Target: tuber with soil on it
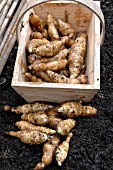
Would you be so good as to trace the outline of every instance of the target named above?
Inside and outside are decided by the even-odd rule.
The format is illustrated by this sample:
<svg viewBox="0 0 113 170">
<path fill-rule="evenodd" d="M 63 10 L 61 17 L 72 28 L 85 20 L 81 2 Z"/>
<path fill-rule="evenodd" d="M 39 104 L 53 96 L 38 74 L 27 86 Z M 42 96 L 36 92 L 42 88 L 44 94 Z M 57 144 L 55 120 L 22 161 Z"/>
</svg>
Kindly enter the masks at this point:
<svg viewBox="0 0 113 170">
<path fill-rule="evenodd" d="M 44 133 L 37 131 L 17 131 L 15 132 L 11 131 L 9 132 L 5 132 L 5 134 L 16 137 L 16 138 L 20 139 L 23 143 L 27 144 L 31 144 L 31 145 L 35 144 L 39 144 L 43 143 L 53 137 L 51 136 L 50 136 Z"/>
<path fill-rule="evenodd" d="M 60 113 L 58 111 L 59 106 L 57 106 L 53 108 L 48 111 L 47 110 L 47 114 L 50 118 L 50 116 L 59 117 L 60 115 Z"/>
<path fill-rule="evenodd" d="M 43 39 L 43 35 L 39 32 L 32 32 L 30 35 L 30 39 Z"/>
<path fill-rule="evenodd" d="M 42 57 L 35 54 L 30 54 L 27 59 L 28 59 L 29 64 L 33 64 L 34 61 Z"/>
<path fill-rule="evenodd" d="M 59 32 L 64 36 L 69 36 L 70 38 L 74 38 L 76 35 L 75 29 L 73 28 L 72 27 L 70 24 L 65 22 L 60 19 L 57 20 L 58 28 Z"/>
<path fill-rule="evenodd" d="M 36 48 L 43 45 L 47 43 L 49 43 L 49 41 L 47 39 L 43 38 L 41 39 L 33 39 L 29 40 L 26 46 L 27 51 L 30 53 L 32 53 L 34 48 Z"/>
<path fill-rule="evenodd" d="M 46 22 L 48 26 L 48 34 L 51 40 L 59 40 L 60 39 L 57 29 L 55 25 L 56 21 L 55 20 L 51 14 L 48 14 L 46 18 Z"/>
<path fill-rule="evenodd" d="M 43 80 L 42 79 L 37 77 L 36 75 L 32 75 L 31 73 L 26 72 L 25 74 L 25 78 L 30 82 L 43 82 Z"/>
<path fill-rule="evenodd" d="M 32 67 L 29 66 L 28 68 L 35 71 L 35 72 L 42 71 L 51 70 L 55 71 L 59 71 L 66 67 L 67 63 L 68 65 L 68 60 L 66 59 L 62 59 L 57 61 L 52 61 L 45 63 L 44 62 L 42 63 L 32 65 Z"/>
<path fill-rule="evenodd" d="M 21 120 L 24 120 L 29 122 L 33 124 L 40 125 L 44 125 L 48 123 L 48 120 L 49 118 L 46 113 L 42 112 L 38 111 L 40 112 L 28 113 L 29 114 L 24 114 L 21 116 Z"/>
<path fill-rule="evenodd" d="M 37 164 L 35 168 L 33 169 L 35 170 L 44 169 L 45 166 L 51 164 L 51 163 L 53 159 L 53 157 L 60 142 L 60 139 L 56 136 L 54 137 L 53 138 L 51 141 L 45 143 L 43 147 L 43 155 L 41 160 L 42 162 Z"/>
<path fill-rule="evenodd" d="M 76 38 L 75 42 L 71 47 L 70 51 L 69 52 L 68 61 L 69 59 L 69 64 L 70 78 L 76 78 L 80 73 L 82 69 L 83 63 L 84 65 L 84 60 L 86 52 L 86 45 L 87 37 L 86 33 L 83 32 L 83 33 L 78 34 L 77 38 Z"/>
<path fill-rule="evenodd" d="M 67 36 L 65 36 L 60 39 L 62 40 L 58 40 L 50 41 L 50 42 L 36 48 L 34 48 L 33 47 L 32 52 L 40 56 L 45 57 L 51 57 L 59 53 L 59 52 L 61 48 L 64 44 L 68 43 L 70 38 Z"/>
<path fill-rule="evenodd" d="M 56 160 L 59 166 L 61 166 L 63 162 L 64 162 L 67 157 L 69 150 L 69 143 L 72 137 L 73 137 L 73 133 L 69 133 L 65 141 L 62 142 L 58 147 L 55 154 L 56 158 Z"/>
<path fill-rule="evenodd" d="M 50 70 L 47 70 L 46 72 L 48 76 L 51 80 L 51 82 L 56 83 L 61 83 L 76 84 L 87 84 L 88 80 L 88 77 L 85 75 L 79 75 L 77 78 L 73 79 L 69 78 L 64 75 L 59 74 Z"/>
<path fill-rule="evenodd" d="M 31 123 L 30 123 L 26 121 L 21 121 L 23 120 L 20 121 L 15 123 L 16 126 L 22 131 L 37 131 L 47 134 L 47 135 L 52 134 L 56 134 L 56 131 L 52 129 L 42 126 L 36 126 Z"/>
<path fill-rule="evenodd" d="M 58 108 L 58 112 L 62 114 L 62 115 L 66 117 L 75 118 L 77 116 L 95 116 L 97 112 L 97 109 L 91 106 L 83 106 L 81 102 L 71 101 L 66 102 L 62 103 L 60 107 Z"/>
<path fill-rule="evenodd" d="M 48 125 L 51 127 L 56 129 L 58 124 L 63 121 L 62 120 L 61 118 L 54 117 L 56 116 L 50 116 L 48 120 Z"/>
<path fill-rule="evenodd" d="M 57 126 L 56 129 L 57 133 L 63 136 L 68 135 L 71 130 L 75 127 L 76 123 L 77 122 L 73 119 L 69 118 L 68 119 L 60 121 Z"/>
<path fill-rule="evenodd" d="M 54 107 L 53 105 L 44 103 L 42 102 L 33 102 L 35 103 L 25 104 L 21 106 L 15 107 L 10 107 L 9 105 L 9 108 L 7 104 L 7 106 L 4 106 L 4 111 L 8 111 L 15 112 L 17 114 L 25 114 L 33 112 L 41 111 L 45 111 L 50 109 Z"/>
</svg>

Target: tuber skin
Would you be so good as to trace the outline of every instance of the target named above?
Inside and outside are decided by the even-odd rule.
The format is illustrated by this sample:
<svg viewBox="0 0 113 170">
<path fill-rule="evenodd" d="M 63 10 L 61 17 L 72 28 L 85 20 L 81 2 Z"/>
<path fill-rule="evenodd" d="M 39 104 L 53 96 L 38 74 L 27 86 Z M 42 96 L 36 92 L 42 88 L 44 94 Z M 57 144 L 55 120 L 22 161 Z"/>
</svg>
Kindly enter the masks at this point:
<svg viewBox="0 0 113 170">
<path fill-rule="evenodd" d="M 50 116 L 59 117 L 60 115 L 60 113 L 58 111 L 59 106 L 57 106 L 53 108 L 48 111 L 47 110 L 47 114 L 50 118 Z"/>
<path fill-rule="evenodd" d="M 64 75 L 59 74 L 54 72 L 50 70 L 45 71 L 47 72 L 47 74 L 51 80 L 51 82 L 56 83 L 61 83 L 76 84 L 87 84 L 88 81 L 88 77 L 85 75 L 81 75 L 79 76 L 75 79 L 71 79 L 67 77 Z"/>
<path fill-rule="evenodd" d="M 50 41 L 50 43 L 47 43 L 43 45 L 36 48 L 32 49 L 33 53 L 34 53 L 40 56 L 45 57 L 51 57 L 57 54 L 58 54 L 58 53 L 63 45 L 68 43 L 70 38 L 67 36 L 65 36 L 60 39 L 62 40 L 58 40 Z"/>
<path fill-rule="evenodd" d="M 73 133 L 69 133 L 65 141 L 62 142 L 58 147 L 55 154 L 56 158 L 56 160 L 59 166 L 61 166 L 63 162 L 64 162 L 67 157 L 69 150 L 69 143 L 72 137 L 73 137 Z"/>
<path fill-rule="evenodd" d="M 22 131 L 38 131 L 44 133 L 48 135 L 50 134 L 54 134 L 57 132 L 55 130 L 42 126 L 36 126 L 26 121 L 19 121 L 18 123 L 17 121 L 15 125 Z"/>
<path fill-rule="evenodd" d="M 47 74 L 46 71 L 38 71 L 40 72 L 36 72 L 37 76 L 38 76 L 42 79 L 47 82 L 51 82 L 51 80 Z"/>
<path fill-rule="evenodd" d="M 39 16 L 32 13 L 31 12 L 29 19 L 29 23 L 30 21 L 31 25 L 37 29 L 37 31 L 42 32 L 43 32 L 45 25 L 45 23 Z"/>
<path fill-rule="evenodd" d="M 32 32 L 30 35 L 30 39 L 43 39 L 43 35 L 39 32 Z"/>
<path fill-rule="evenodd" d="M 32 68 L 30 67 L 27 68 L 34 70 L 35 72 L 42 71 L 51 70 L 55 71 L 59 71 L 66 67 L 67 63 L 68 65 L 68 60 L 66 59 L 62 59 L 57 61 L 52 61 L 45 63 L 40 63 L 32 66 Z"/>
<path fill-rule="evenodd" d="M 44 81 L 40 78 L 36 78 L 38 77 L 36 75 L 32 75 L 32 74 L 27 72 L 26 71 L 25 76 L 30 82 L 42 82 Z"/>
<path fill-rule="evenodd" d="M 69 68 L 70 74 L 70 78 L 76 78 L 80 73 L 82 69 L 84 63 L 84 59 L 86 52 L 86 43 L 87 37 L 86 33 L 81 33 L 80 35 L 79 33 L 75 41 L 75 42 L 72 46 L 69 52 L 69 57 L 68 55 L 69 63 Z"/>
<path fill-rule="evenodd" d="M 60 50 L 60 52 L 58 54 L 50 58 L 40 58 L 33 61 L 35 62 L 31 62 L 33 63 L 28 67 L 30 70 L 32 69 L 34 65 L 36 65 L 40 63 L 44 63 L 42 62 L 46 63 L 52 61 L 61 60 L 62 59 L 66 59 L 67 55 L 69 52 L 69 50 L 65 48 L 66 49 Z"/>
<path fill-rule="evenodd" d="M 66 102 L 62 103 L 60 107 L 58 108 L 58 112 L 62 114 L 63 116 L 67 117 L 74 118 L 78 116 L 95 116 L 97 112 L 97 109 L 93 107 L 89 106 L 83 106 L 81 102 L 71 101 Z"/>
<path fill-rule="evenodd" d="M 54 137 L 53 138 L 51 141 L 45 143 L 43 147 L 43 150 L 42 163 L 38 163 L 35 168 L 34 170 L 38 170 L 43 168 L 43 170 L 45 166 L 51 164 L 51 163 L 53 159 L 53 157 L 60 142 L 60 139 L 56 136 Z"/>
<path fill-rule="evenodd" d="M 58 124 L 63 121 L 62 120 L 61 118 L 54 117 L 56 116 L 50 116 L 48 120 L 48 125 L 51 127 L 56 129 Z"/>
<path fill-rule="evenodd" d="M 58 124 L 56 129 L 58 133 L 59 134 L 63 136 L 68 135 L 71 130 L 75 127 L 76 123 L 77 122 L 73 119 L 69 118 L 65 120 L 63 120 L 60 122 Z"/>
<path fill-rule="evenodd" d="M 33 52 L 33 49 L 43 45 L 47 43 L 48 43 L 50 42 L 46 39 L 44 38 L 42 39 L 33 39 L 29 40 L 26 46 L 28 52 L 31 53 Z"/>
<path fill-rule="evenodd" d="M 48 123 L 48 120 L 49 118 L 46 113 L 42 112 L 33 112 L 35 113 L 24 114 L 21 116 L 21 120 L 24 120 L 37 125 L 44 125 Z"/>
<path fill-rule="evenodd" d="M 42 57 L 35 54 L 30 54 L 28 57 L 28 62 L 31 64 L 33 64 L 34 61 Z"/>
<path fill-rule="evenodd" d="M 74 38 L 76 35 L 75 29 L 71 27 L 71 25 L 70 24 L 65 22 L 60 19 L 57 20 L 58 28 L 59 32 L 64 36 L 70 36 L 70 38 Z"/>
<path fill-rule="evenodd" d="M 11 112 L 15 112 L 17 114 L 26 114 L 31 112 L 44 111 L 48 110 L 54 107 L 53 105 L 48 104 L 41 102 L 34 102 L 36 103 L 26 104 L 25 104 L 21 106 L 16 107 L 12 107 L 12 108 L 9 106 Z M 8 111 L 8 104 L 6 108 L 6 106 L 4 106 L 4 111 Z"/>
<path fill-rule="evenodd" d="M 31 145 L 35 144 L 39 144 L 43 143 L 49 139 L 50 137 L 51 139 L 51 137 L 44 133 L 37 131 L 17 131 L 15 132 L 11 131 L 9 132 L 5 132 L 5 134 L 7 134 L 11 136 L 13 136 L 19 139 L 24 143 L 27 144 L 31 144 Z"/>
<path fill-rule="evenodd" d="M 48 14 L 46 20 L 48 27 L 48 34 L 51 40 L 59 40 L 60 38 L 58 32 L 54 23 L 55 23 L 55 20 L 51 14 Z"/>
</svg>

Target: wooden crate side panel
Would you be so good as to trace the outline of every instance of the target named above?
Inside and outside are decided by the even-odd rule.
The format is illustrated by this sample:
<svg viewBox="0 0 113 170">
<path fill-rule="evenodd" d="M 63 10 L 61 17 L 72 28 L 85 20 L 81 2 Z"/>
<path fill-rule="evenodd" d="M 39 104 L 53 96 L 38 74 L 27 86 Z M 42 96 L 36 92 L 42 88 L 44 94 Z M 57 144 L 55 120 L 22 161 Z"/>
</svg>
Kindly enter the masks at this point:
<svg viewBox="0 0 113 170">
<path fill-rule="evenodd" d="M 98 90 L 96 89 L 93 90 L 89 89 L 81 89 L 83 90 L 78 89 L 74 90 L 76 89 L 65 89 L 61 88 L 63 89 L 54 88 L 50 89 L 51 88 L 34 88 L 17 86 L 13 86 L 13 87 L 27 102 L 40 101 L 44 101 L 55 102 L 59 103 L 69 100 L 81 100 L 87 102 L 91 101 L 91 100 L 95 94 L 96 94 Z"/>
<path fill-rule="evenodd" d="M 91 10 L 90 10 L 82 5 L 81 5 L 78 3 L 71 2 L 69 3 L 62 3 L 58 2 L 56 3 L 50 2 L 52 3 L 44 3 L 40 5 L 34 7 L 34 9 L 35 13 L 41 17 L 41 18 L 45 20 L 48 12 L 53 15 L 54 18 L 57 19 L 59 18 L 65 21 L 65 20 L 69 22 L 77 32 L 82 31 L 86 31 L 88 26 L 91 19 L 92 14 Z"/>
</svg>

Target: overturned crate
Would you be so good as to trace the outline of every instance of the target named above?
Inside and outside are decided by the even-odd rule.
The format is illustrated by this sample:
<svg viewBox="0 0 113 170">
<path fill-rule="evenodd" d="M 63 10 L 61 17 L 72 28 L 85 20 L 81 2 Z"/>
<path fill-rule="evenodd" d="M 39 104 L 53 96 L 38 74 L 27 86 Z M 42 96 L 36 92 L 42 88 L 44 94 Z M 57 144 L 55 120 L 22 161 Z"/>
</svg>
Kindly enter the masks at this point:
<svg viewBox="0 0 113 170">
<path fill-rule="evenodd" d="M 95 1 L 95 2 L 87 0 L 67 1 L 52 1 L 38 0 L 40 1 L 33 0 L 31 5 L 29 1 L 28 1 L 21 11 L 18 24 L 17 31 L 18 43 L 19 43 L 16 61 L 15 64 L 12 82 L 12 86 L 25 100 L 29 102 L 36 101 L 40 101 L 61 102 L 69 100 L 81 100 L 87 102 L 89 102 L 100 89 L 100 44 L 102 44 L 104 37 L 105 28 L 104 23 L 104 18 L 102 12 L 100 8 L 100 1 Z M 40 17 L 40 18 L 45 19 L 48 12 L 52 14 L 55 19 L 61 18 L 59 19 L 65 20 L 65 14 L 69 13 L 68 14 L 68 20 L 71 25 L 78 31 L 76 32 L 82 31 L 86 31 L 88 36 L 87 45 L 87 54 L 85 62 L 86 66 L 86 74 L 88 77 L 88 84 L 72 84 L 52 83 L 40 82 L 42 83 L 32 82 L 26 82 L 24 74 L 26 70 L 27 66 L 26 55 L 26 44 L 29 40 L 31 29 L 29 23 L 29 16 L 32 11 Z M 102 25 L 102 31 L 100 36 L 100 20 Z"/>
</svg>

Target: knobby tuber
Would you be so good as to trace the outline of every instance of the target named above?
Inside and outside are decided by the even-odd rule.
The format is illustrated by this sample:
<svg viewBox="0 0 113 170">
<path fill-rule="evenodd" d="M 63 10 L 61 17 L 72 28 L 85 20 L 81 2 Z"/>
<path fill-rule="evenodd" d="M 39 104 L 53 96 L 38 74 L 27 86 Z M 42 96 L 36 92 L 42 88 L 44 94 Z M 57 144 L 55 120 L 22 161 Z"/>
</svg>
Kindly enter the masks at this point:
<svg viewBox="0 0 113 170">
<path fill-rule="evenodd" d="M 28 62 L 31 64 L 33 64 L 34 61 L 42 57 L 35 54 L 30 54 L 28 57 Z"/>
<path fill-rule="evenodd" d="M 79 75 L 76 79 L 72 79 L 67 77 L 64 75 L 59 74 L 50 70 L 47 70 L 46 72 L 49 77 L 51 80 L 51 82 L 56 83 L 61 83 L 76 84 L 87 84 L 88 80 L 88 77 L 85 75 Z"/>
<path fill-rule="evenodd" d="M 69 64 L 70 78 L 76 78 L 79 74 L 81 70 L 84 63 L 84 59 L 86 52 L 86 41 L 87 37 L 86 33 L 81 33 L 80 35 L 79 33 L 75 41 L 75 42 L 72 46 L 69 52 L 69 57 L 68 55 L 69 60 Z"/>
<path fill-rule="evenodd" d="M 56 129 L 58 124 L 63 121 L 62 120 L 61 118 L 54 117 L 56 116 L 50 116 L 48 120 L 48 125 L 51 127 Z"/>
<path fill-rule="evenodd" d="M 54 107 L 53 105 L 48 104 L 40 102 L 34 102 L 36 103 L 25 104 L 21 106 L 16 107 L 12 107 L 12 109 L 9 105 L 9 109 L 11 112 L 15 112 L 17 114 L 26 114 L 31 112 L 44 111 L 48 110 Z M 4 107 L 4 111 L 8 111 L 8 106 L 6 107 Z"/>
<path fill-rule="evenodd" d="M 58 113 L 59 111 L 63 116 L 68 117 L 75 118 L 73 117 L 80 116 L 92 116 L 96 115 L 97 111 L 97 109 L 91 106 L 84 106 L 80 103 L 82 102 L 70 101 L 68 102 L 66 102 L 62 104 L 61 105 L 58 109 Z"/>
<path fill-rule="evenodd" d="M 39 32 L 32 32 L 30 35 L 30 39 L 43 39 L 43 35 Z"/>
<path fill-rule="evenodd" d="M 33 82 L 43 82 L 41 78 L 39 78 L 35 75 L 30 74 L 32 73 L 27 73 L 26 71 L 25 76 L 26 79 L 27 77 L 28 81 Z"/>
<path fill-rule="evenodd" d="M 26 46 L 28 52 L 31 53 L 33 52 L 33 49 L 43 45 L 47 43 L 49 43 L 49 41 L 47 39 L 43 38 L 41 39 L 33 39 L 29 40 Z"/>
<path fill-rule="evenodd" d="M 60 39 L 62 40 L 58 40 L 50 41 L 50 42 L 36 48 L 32 49 L 32 52 L 40 56 L 45 57 L 51 57 L 57 54 L 58 54 L 58 53 L 63 45 L 69 42 L 69 37 L 67 36 L 65 36 Z"/>
<path fill-rule="evenodd" d="M 60 140 L 56 135 L 55 138 L 54 136 L 52 140 L 45 143 L 43 147 L 43 154 L 41 162 L 42 160 L 42 162 L 37 164 L 34 170 L 44 169 L 45 166 L 51 164 L 51 163 L 53 159 L 53 157 L 60 142 Z"/>
<path fill-rule="evenodd" d="M 46 18 L 46 20 L 48 27 L 48 34 L 51 40 L 59 40 L 60 38 L 57 30 L 55 24 L 56 21 L 55 20 L 51 14 L 48 14 Z"/>
<path fill-rule="evenodd" d="M 68 64 L 68 60 L 66 59 L 61 59 L 61 60 L 46 62 L 48 63 L 42 63 L 36 64 L 31 67 L 28 68 L 31 69 L 35 71 L 35 72 L 42 71 L 51 70 L 55 71 L 59 71 L 63 69 L 63 67 L 64 69 L 67 64 Z"/>
<path fill-rule="evenodd" d="M 64 36 L 67 35 L 65 36 L 70 36 L 72 38 L 76 36 L 76 33 L 74 28 L 72 28 L 70 24 L 65 22 L 60 19 L 57 20 L 58 28 L 59 30 L 62 35 Z"/>
<path fill-rule="evenodd" d="M 38 75 L 36 76 L 38 76 L 43 79 L 43 80 L 47 82 L 51 82 L 51 80 L 47 74 L 46 71 L 39 71 L 35 73 Z"/>
<path fill-rule="evenodd" d="M 60 113 L 58 111 L 59 106 L 57 106 L 53 108 L 48 111 L 47 110 L 47 114 L 49 117 L 52 116 L 59 117 L 60 115 Z"/>
<path fill-rule="evenodd" d="M 23 143 L 28 144 L 32 144 L 30 145 L 35 144 L 39 144 L 43 143 L 49 139 L 50 137 L 51 139 L 51 136 L 41 132 L 37 131 L 17 131 L 15 132 L 11 131 L 9 132 L 5 132 L 5 134 L 7 134 L 11 136 L 13 136 L 20 139 Z"/>
<path fill-rule="evenodd" d="M 49 118 L 46 113 L 42 112 L 38 111 L 40 112 L 29 113 L 27 114 L 23 114 L 21 117 L 21 119 L 29 122 L 37 125 L 44 125 L 48 123 L 48 120 Z"/>
<path fill-rule="evenodd" d="M 42 126 L 36 126 L 26 121 L 19 121 L 18 123 L 17 121 L 15 125 L 22 131 L 39 131 L 48 135 L 51 134 L 55 134 L 56 132 L 56 131 L 46 127 Z"/>
<path fill-rule="evenodd" d="M 43 32 L 45 25 L 45 23 L 39 16 L 32 13 L 31 12 L 29 19 L 30 22 L 32 26 L 36 28 L 37 30 L 38 31 Z"/>
<path fill-rule="evenodd" d="M 63 162 L 64 162 L 67 157 L 67 155 L 69 151 L 69 143 L 72 137 L 73 137 L 73 133 L 69 133 L 65 141 L 62 142 L 58 147 L 55 154 L 56 158 L 56 160 L 59 166 L 61 166 Z"/>
<path fill-rule="evenodd" d="M 68 119 L 60 121 L 58 124 L 56 129 L 58 133 L 59 134 L 65 136 L 63 135 L 68 135 L 71 130 L 75 127 L 76 123 L 77 122 L 73 119 L 69 118 Z"/>
</svg>

